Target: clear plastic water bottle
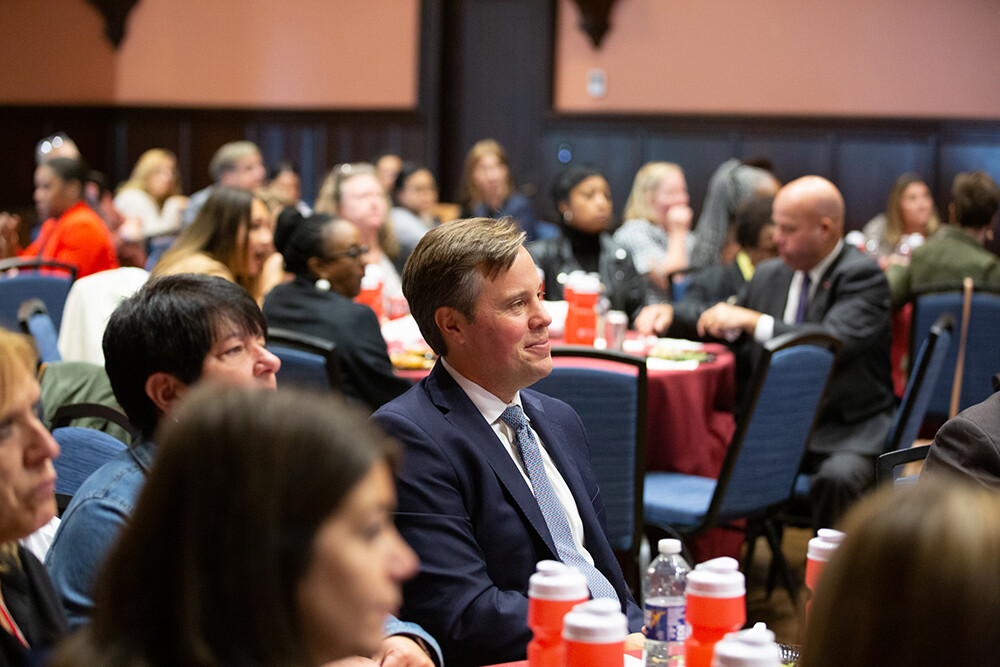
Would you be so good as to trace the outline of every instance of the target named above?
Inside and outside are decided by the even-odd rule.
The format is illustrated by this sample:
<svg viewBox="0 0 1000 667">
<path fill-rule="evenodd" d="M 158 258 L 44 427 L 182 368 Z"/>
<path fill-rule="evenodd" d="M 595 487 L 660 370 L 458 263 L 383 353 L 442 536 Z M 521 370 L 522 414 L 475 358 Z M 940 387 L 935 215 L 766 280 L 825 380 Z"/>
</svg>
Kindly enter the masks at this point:
<svg viewBox="0 0 1000 667">
<path fill-rule="evenodd" d="M 646 635 L 644 654 L 644 662 L 647 667 L 654 666 L 681 664 L 684 654 L 684 641 L 686 637 L 685 608 L 685 591 L 687 575 L 692 569 L 681 555 L 681 542 L 676 539 L 661 539 L 658 544 L 659 555 L 652 561 L 643 580 L 644 620 Z"/>
</svg>

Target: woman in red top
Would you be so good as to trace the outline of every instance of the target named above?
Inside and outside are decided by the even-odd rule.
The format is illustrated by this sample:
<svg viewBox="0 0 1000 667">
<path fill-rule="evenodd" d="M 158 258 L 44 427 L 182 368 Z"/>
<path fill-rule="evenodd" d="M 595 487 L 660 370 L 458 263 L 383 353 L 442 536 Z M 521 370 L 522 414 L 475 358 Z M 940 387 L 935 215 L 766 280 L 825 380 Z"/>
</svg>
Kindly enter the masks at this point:
<svg viewBox="0 0 1000 667">
<path fill-rule="evenodd" d="M 37 167 L 34 177 L 34 197 L 39 218 L 45 220 L 37 239 L 17 255 L 24 257 L 40 257 L 74 265 L 78 268 L 77 278 L 119 267 L 111 234 L 104 222 L 84 201 L 85 169 L 79 161 L 67 158 L 52 158 Z"/>
</svg>

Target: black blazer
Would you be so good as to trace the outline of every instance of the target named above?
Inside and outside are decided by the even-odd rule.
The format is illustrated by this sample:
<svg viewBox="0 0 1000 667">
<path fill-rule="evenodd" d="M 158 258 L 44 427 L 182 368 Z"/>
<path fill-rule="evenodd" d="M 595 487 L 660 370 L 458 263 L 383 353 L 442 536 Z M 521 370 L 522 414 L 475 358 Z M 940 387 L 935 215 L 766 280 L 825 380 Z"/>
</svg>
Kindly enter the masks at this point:
<svg viewBox="0 0 1000 667">
<path fill-rule="evenodd" d="M 809 449 L 814 452 L 829 453 L 840 450 L 876 455 L 883 451 L 894 404 L 890 367 L 891 330 L 889 289 L 886 277 L 875 262 L 850 245 L 845 244 L 823 276 L 812 297 L 802 324 L 785 324 L 782 319 L 794 270 L 778 258 L 760 264 L 738 304 L 774 317 L 774 335 L 812 329 L 834 335 L 842 345 Z M 763 348 L 745 335 L 743 361 L 753 367 Z"/>
<path fill-rule="evenodd" d="M 356 303 L 336 292 L 322 292 L 316 289 L 313 283 L 303 278 L 297 278 L 292 282 L 276 286 L 265 299 L 263 311 L 269 327 L 284 328 L 334 342 L 337 346 L 342 376 L 342 390 L 346 398 L 374 410 L 402 393 L 412 386 L 410 382 L 395 375 L 376 315 L 368 306 Z"/>
<path fill-rule="evenodd" d="M 379 409 L 372 418 L 404 445 L 403 465 L 397 480 L 398 506 L 396 521 L 401 534 L 421 558 L 420 573 L 404 586 L 403 619 L 417 622 L 439 641 L 449 667 L 523 660 L 531 634 L 527 626 L 527 583 L 538 561 L 558 558 L 538 503 L 511 457 L 476 406 L 439 362 L 428 376 L 407 393 Z M 520 392 L 524 411 L 572 492 L 584 526 L 584 542 L 596 565 L 616 589 L 632 631 L 640 630 L 643 615 L 628 591 L 622 572 L 606 537 L 604 506 L 591 469 L 586 435 L 578 415 L 565 403 L 527 389 Z"/>
</svg>

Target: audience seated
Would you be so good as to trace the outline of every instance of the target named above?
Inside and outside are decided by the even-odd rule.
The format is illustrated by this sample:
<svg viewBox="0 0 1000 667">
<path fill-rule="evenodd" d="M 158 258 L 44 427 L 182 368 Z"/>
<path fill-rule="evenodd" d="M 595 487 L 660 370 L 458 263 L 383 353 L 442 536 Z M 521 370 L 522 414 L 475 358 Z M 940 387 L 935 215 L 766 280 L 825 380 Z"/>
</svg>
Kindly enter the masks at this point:
<svg viewBox="0 0 1000 667">
<path fill-rule="evenodd" d="M 342 374 L 342 391 L 349 400 L 374 410 L 409 388 L 410 383 L 395 375 L 376 316 L 369 306 L 351 301 L 359 294 L 364 270 L 363 251 L 358 230 L 353 224 L 326 214 L 316 214 L 299 223 L 281 249 L 287 269 L 296 276 L 292 282 L 277 286 L 265 299 L 263 311 L 270 327 L 296 331 L 336 343 Z"/>
<path fill-rule="evenodd" d="M 372 655 L 378 652 L 387 615 L 401 604 L 400 583 L 415 574 L 419 562 L 392 525 L 394 498 L 392 475 L 397 446 L 334 399 L 292 392 L 275 396 L 263 390 L 206 387 L 195 390 L 159 432 L 157 461 L 131 519 L 98 578 L 93 622 L 61 646 L 53 665 L 321 665 L 353 655 Z M 392 664 L 433 665 L 426 653 L 421 660 Z"/>
<path fill-rule="evenodd" d="M 78 489 L 65 513 L 45 562 L 72 627 L 84 623 L 93 609 L 92 581 L 109 547 L 129 518 L 154 457 L 153 433 L 163 414 L 168 414 L 190 385 L 201 379 L 274 387 L 279 361 L 264 348 L 265 322 L 259 309 L 243 288 L 220 278 L 197 275 L 176 275 L 149 282 L 113 312 L 104 335 L 105 364 L 114 394 L 134 427 L 143 435 L 130 449 L 100 468 Z"/>
<path fill-rule="evenodd" d="M 306 202 L 302 201 L 301 184 L 301 178 L 298 170 L 291 162 L 283 161 L 268 173 L 267 188 L 280 193 L 294 204 L 295 208 L 303 215 L 311 215 L 312 209 Z"/>
<path fill-rule="evenodd" d="M 615 599 L 629 616 L 629 628 L 636 633 L 642 624 L 642 612 L 631 597 L 604 530 L 603 502 L 590 468 L 587 439 L 578 415 L 568 405 L 525 388 L 552 371 L 547 329 L 551 319 L 542 305 L 540 280 L 530 256 L 523 247 L 524 235 L 512 220 L 476 219 L 452 221 L 428 232 L 411 255 L 404 273 L 404 291 L 424 338 L 440 358 L 428 377 L 374 414 L 373 419 L 404 445 L 403 464 L 397 480 L 399 530 L 421 558 L 420 572 L 404 589 L 403 616 L 422 624 L 440 640 L 448 666 L 459 667 L 524 659 L 531 633 L 527 625 L 528 580 L 539 560 L 559 559 L 579 567 L 586 574 L 594 596 Z M 641 646 L 641 634 L 631 640 Z"/>
<path fill-rule="evenodd" d="M 332 170 L 321 187 L 315 206 L 316 212 L 331 214 L 342 218 L 354 224 L 358 229 L 362 243 L 368 247 L 365 264 L 377 266 L 383 282 L 383 297 L 387 299 L 403 296 L 399 276 L 405 261 L 389 217 L 390 204 L 387 193 L 383 188 L 372 165 L 365 163 L 339 165 Z"/>
<path fill-rule="evenodd" d="M 984 401 L 968 408 L 946 422 L 938 431 L 931 446 L 921 474 L 921 479 L 949 475 L 960 476 L 968 480 L 993 489 L 1000 487 L 1000 392 L 996 392 Z M 1000 388 L 1000 374 L 994 377 L 994 388 Z"/>
<path fill-rule="evenodd" d="M 184 273 L 195 273 L 218 276 L 239 284 L 259 301 L 263 298 L 260 279 L 265 261 L 273 253 L 271 216 L 266 206 L 249 191 L 239 188 L 222 186 L 215 188 L 193 223 L 184 229 L 175 242 L 157 263 L 152 272 L 154 277 Z"/>
<path fill-rule="evenodd" d="M 263 186 L 266 172 L 260 150 L 254 143 L 247 141 L 235 141 L 223 145 L 215 153 L 210 162 L 209 171 L 214 183 L 190 196 L 188 206 L 183 215 L 183 223 L 185 227 L 193 222 L 201 208 L 205 204 L 217 186 L 230 186 L 252 191 Z"/>
<path fill-rule="evenodd" d="M 804 667 L 883 667 L 887 665 L 934 667 L 941 665 L 977 666 L 995 664 L 1000 653 L 1000 626 L 995 622 L 1000 612 L 1000 533 L 1000 498 L 995 491 L 947 480 L 922 481 L 917 485 L 901 489 L 888 487 L 857 505 L 839 527 L 847 536 L 824 569 L 816 591 L 799 666 Z"/>
<path fill-rule="evenodd" d="M 181 230 L 181 218 L 189 200 L 180 194 L 180 179 L 175 155 L 169 151 L 158 147 L 143 152 L 136 164 L 129 179 L 120 185 L 114 198 L 114 206 L 124 216 L 137 218 L 141 221 L 144 238 L 175 234 Z"/>
<path fill-rule="evenodd" d="M 506 216 L 512 216 L 526 233 L 528 242 L 540 238 L 536 214 L 528 198 L 516 191 L 515 184 L 505 149 L 494 139 L 484 139 L 475 143 L 466 155 L 459 196 L 463 216 L 498 218 Z"/>
<path fill-rule="evenodd" d="M 537 265 L 543 270 L 545 299 L 562 300 L 565 281 L 571 272 L 581 270 L 599 274 L 612 310 L 624 311 L 633 319 L 645 302 L 645 286 L 628 251 L 613 240 L 607 229 L 613 214 L 610 187 L 603 175 L 596 169 L 586 166 L 573 166 L 561 173 L 553 183 L 551 191 L 554 203 L 561 216 L 558 236 L 529 243 L 528 249 Z"/>
<path fill-rule="evenodd" d="M 903 255 L 914 249 L 910 247 L 903 248 L 904 238 L 916 234 L 922 238 L 931 236 L 939 228 L 940 222 L 929 187 L 918 174 L 910 172 L 902 175 L 897 179 L 889 195 L 886 211 L 875 216 L 863 227 L 862 232 L 866 239 L 866 251 L 879 259 L 880 265 L 884 267 L 891 263 L 905 263 L 907 259 Z"/>
<path fill-rule="evenodd" d="M 384 152 L 377 157 L 372 162 L 375 168 L 377 177 L 383 188 L 387 193 L 391 192 L 397 178 L 403 162 L 402 158 L 397 154 L 390 152 Z"/>
<path fill-rule="evenodd" d="M 101 218 L 84 200 L 87 170 L 79 160 L 62 157 L 49 158 L 36 168 L 34 197 L 39 219 L 45 220 L 36 240 L 18 253 L 16 220 L 9 218 L 2 231 L 5 238 L 4 249 L 8 256 L 15 254 L 24 257 L 39 257 L 71 264 L 77 267 L 77 277 L 82 277 L 119 266 L 111 233 Z"/>
<path fill-rule="evenodd" d="M 642 166 L 637 173 L 625 207 L 624 216 L 626 220 L 614 234 L 614 240 L 631 254 L 637 270 L 647 280 L 647 298 L 651 304 L 668 301 L 670 274 L 687 268 L 689 255 L 694 239 L 691 229 L 693 213 L 690 207 L 687 187 L 683 172 L 677 164 L 663 162 L 649 162 Z"/>
<path fill-rule="evenodd" d="M 692 267 L 701 267 L 731 261 L 727 247 L 732 243 L 732 223 L 739 208 L 744 202 L 756 195 L 774 195 L 780 185 L 771 172 L 757 166 L 741 162 L 734 158 L 719 166 L 710 179 L 706 195 L 695 230 L 695 243 L 689 260 Z"/>
<path fill-rule="evenodd" d="M 780 258 L 760 263 L 737 304 L 719 303 L 701 313 L 696 325 L 699 335 L 737 341 L 738 373 L 743 382 L 750 377 L 762 350 L 760 344 L 788 331 L 818 330 L 835 336 L 843 344 L 803 464 L 803 471 L 810 474 L 814 527 L 832 526 L 842 513 L 874 483 L 874 458 L 882 452 L 891 422 L 894 403 L 890 373 L 890 319 L 888 283 L 876 263 L 857 249 L 843 243 L 844 203 L 838 188 L 822 177 L 805 176 L 780 189 L 773 202 L 774 240 Z"/>
<path fill-rule="evenodd" d="M 66 620 L 45 570 L 35 556 L 18 542 L 48 523 L 56 515 L 55 472 L 51 460 L 59 455 L 59 447 L 39 418 L 39 388 L 34 376 L 37 361 L 36 354 L 27 337 L 0 329 L 0 486 L 0 630 L 0 664 L 11 665 L 42 664 L 42 657 L 67 631 Z"/>
<path fill-rule="evenodd" d="M 690 275 L 684 297 L 680 302 L 673 304 L 661 304 L 644 309 L 641 319 L 636 321 L 636 328 L 645 335 L 660 331 L 671 337 L 697 339 L 697 318 L 708 307 L 722 301 L 735 302 L 743 292 L 759 262 L 777 257 L 777 250 L 773 241 L 774 227 L 772 216 L 772 196 L 750 199 L 737 214 L 735 238 L 740 247 L 735 259 L 729 264 L 706 267 L 695 272 Z"/>
<path fill-rule="evenodd" d="M 901 307 L 916 292 L 933 285 L 952 283 L 953 288 L 966 277 L 971 277 L 977 282 L 1000 286 L 1000 259 L 982 247 L 992 237 L 1000 200 L 1000 188 L 985 171 L 959 173 L 955 178 L 952 189 L 952 202 L 949 206 L 949 223 L 923 245 L 915 249 L 908 265 L 894 265 L 889 267 L 888 274 L 894 307 Z"/>
<path fill-rule="evenodd" d="M 395 205 L 390 212 L 391 221 L 404 255 L 408 256 L 422 236 L 430 229 L 442 222 L 434 215 L 438 202 L 438 187 L 434 176 L 427 167 L 413 162 L 404 162 L 401 167 L 391 190 L 392 198 Z"/>
</svg>

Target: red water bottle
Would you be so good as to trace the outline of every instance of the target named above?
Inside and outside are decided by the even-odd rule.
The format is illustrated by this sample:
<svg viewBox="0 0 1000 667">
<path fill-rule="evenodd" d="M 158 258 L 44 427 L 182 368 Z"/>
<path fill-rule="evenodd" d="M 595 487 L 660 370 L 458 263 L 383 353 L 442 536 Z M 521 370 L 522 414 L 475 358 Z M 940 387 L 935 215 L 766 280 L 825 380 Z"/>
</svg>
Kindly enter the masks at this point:
<svg viewBox="0 0 1000 667">
<path fill-rule="evenodd" d="M 753 628 L 728 634 L 715 645 L 712 667 L 781 667 L 781 654 L 779 646 L 775 642 L 775 634 L 767 628 L 764 623 L 756 623 Z"/>
<path fill-rule="evenodd" d="M 578 605 L 564 617 L 563 635 L 565 650 L 563 667 L 622 667 L 624 663 L 624 642 L 628 633 L 627 620 L 617 600 L 603 598 L 591 600 Z"/>
<path fill-rule="evenodd" d="M 589 590 L 585 576 L 576 569 L 557 561 L 545 560 L 536 564 L 536 573 L 529 578 L 529 590 L 528 625 L 533 634 L 527 653 L 529 667 L 561 667 L 563 660 L 563 648 L 561 635 L 564 617 L 576 606 L 589 599 Z"/>
<path fill-rule="evenodd" d="M 367 305 L 374 311 L 380 322 L 384 313 L 383 284 L 380 267 L 373 265 L 368 265 L 364 276 L 361 282 L 361 290 L 357 297 L 354 298 L 355 302 Z"/>
<path fill-rule="evenodd" d="M 806 603 L 806 617 L 808 621 L 812 601 L 820 575 L 826 563 L 837 549 L 845 536 L 843 532 L 827 528 L 822 528 L 817 531 L 817 536 L 811 539 L 808 544 L 806 569 L 805 574 L 805 584 L 810 593 Z"/>
<path fill-rule="evenodd" d="M 685 618 L 691 630 L 685 641 L 685 663 L 687 667 L 711 667 L 715 644 L 728 633 L 738 631 L 746 621 L 745 598 L 745 577 L 739 570 L 737 561 L 729 557 L 720 557 L 697 565 L 687 577 Z"/>
<path fill-rule="evenodd" d="M 600 295 L 600 280 L 587 274 L 582 274 L 573 281 L 571 294 L 572 300 L 568 300 L 567 324 L 565 333 L 567 344 L 584 345 L 593 346 L 597 330 L 597 308 Z"/>
</svg>

